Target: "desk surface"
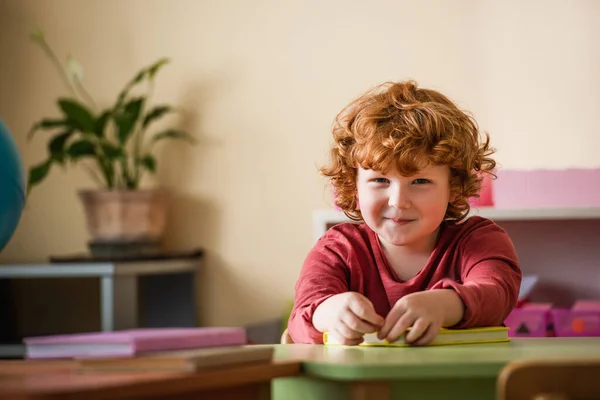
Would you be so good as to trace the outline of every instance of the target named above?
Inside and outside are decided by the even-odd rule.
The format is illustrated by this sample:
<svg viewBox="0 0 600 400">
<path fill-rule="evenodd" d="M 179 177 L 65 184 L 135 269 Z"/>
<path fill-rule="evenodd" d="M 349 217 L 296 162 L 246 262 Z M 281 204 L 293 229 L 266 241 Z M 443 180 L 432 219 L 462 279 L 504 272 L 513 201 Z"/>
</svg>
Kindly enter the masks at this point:
<svg viewBox="0 0 600 400">
<path fill-rule="evenodd" d="M 300 363 L 292 361 L 233 367 L 194 373 L 126 373 L 86 374 L 77 372 L 75 361 L 28 360 L 26 361 L 0 361 L 0 399 L 24 399 L 37 400 L 55 398 L 60 395 L 76 394 L 82 398 L 130 398 L 147 396 L 161 398 L 167 398 L 176 394 L 193 393 L 269 381 L 274 378 L 298 375 L 300 371 Z"/>
<path fill-rule="evenodd" d="M 298 344 L 276 346 L 275 358 L 280 361 L 303 360 L 303 371 L 308 375 L 337 380 L 404 379 L 420 378 L 495 377 L 508 362 L 522 359 L 583 358 L 600 358 L 600 337 L 595 338 L 514 338 L 508 343 L 400 348 L 308 345 Z"/>
<path fill-rule="evenodd" d="M 338 381 L 360 381 L 385 379 L 398 381 L 416 379 L 428 378 L 435 380 L 439 378 L 483 378 L 493 381 L 508 362 L 525 359 L 580 358 L 600 358 L 600 338 L 548 338 L 530 339 L 518 338 L 508 343 L 410 348 L 393 348 L 353 347 L 311 345 L 277 345 L 274 364 L 241 367 L 187 374 L 180 373 L 108 374 L 81 374 L 76 371 L 76 364 L 71 361 L 0 361 L 0 398 L 45 399 L 59 394 L 76 393 L 84 398 L 92 396 L 110 396 L 132 397 L 150 395 L 167 396 L 176 392 L 189 392 L 207 390 L 257 382 L 266 382 L 273 378 L 298 376 L 301 367 L 307 376 Z"/>
</svg>

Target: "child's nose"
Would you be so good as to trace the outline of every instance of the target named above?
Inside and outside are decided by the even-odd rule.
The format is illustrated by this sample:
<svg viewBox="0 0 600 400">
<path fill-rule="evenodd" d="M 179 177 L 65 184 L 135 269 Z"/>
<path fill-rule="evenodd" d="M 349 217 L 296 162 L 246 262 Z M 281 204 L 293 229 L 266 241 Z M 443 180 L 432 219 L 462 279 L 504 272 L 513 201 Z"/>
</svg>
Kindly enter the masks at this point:
<svg viewBox="0 0 600 400">
<path fill-rule="evenodd" d="M 409 207 L 411 203 L 410 200 L 408 190 L 404 188 L 398 187 L 394 187 L 396 188 L 391 188 L 391 192 L 389 198 L 388 205 L 391 207 L 400 209 Z"/>
</svg>

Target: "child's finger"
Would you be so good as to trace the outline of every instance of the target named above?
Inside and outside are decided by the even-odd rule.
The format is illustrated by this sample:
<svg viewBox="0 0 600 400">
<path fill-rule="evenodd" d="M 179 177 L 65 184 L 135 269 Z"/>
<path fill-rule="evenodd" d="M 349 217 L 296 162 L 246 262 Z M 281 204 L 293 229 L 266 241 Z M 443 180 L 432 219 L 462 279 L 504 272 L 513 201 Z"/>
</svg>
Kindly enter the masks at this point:
<svg viewBox="0 0 600 400">
<path fill-rule="evenodd" d="M 344 335 L 334 330 L 333 333 L 338 342 L 344 345 L 351 346 L 360 344 L 363 340 L 362 337 L 358 339 L 353 339 L 345 337 Z"/>
<path fill-rule="evenodd" d="M 371 324 L 376 327 L 380 327 L 384 322 L 384 318 L 377 314 L 372 304 L 368 299 L 364 298 L 362 301 L 358 300 L 350 302 L 349 308 L 358 318 Z"/>
<path fill-rule="evenodd" d="M 406 336 L 406 340 L 408 343 L 412 343 L 420 339 L 426 332 L 430 325 L 428 321 L 422 318 L 418 318 L 414 323 L 409 331 Z"/>
<path fill-rule="evenodd" d="M 417 346 L 427 345 L 433 341 L 439 332 L 439 328 L 435 327 L 434 325 L 430 325 L 422 336 L 416 341 L 413 344 Z"/>
<path fill-rule="evenodd" d="M 350 339 L 362 339 L 363 335 L 363 333 L 355 330 L 348 326 L 344 321 L 340 320 L 335 326 L 335 331 L 345 338 Z"/>
<path fill-rule="evenodd" d="M 356 315 L 349 311 L 348 313 L 342 315 L 340 319 L 347 327 L 354 331 L 359 332 L 362 334 L 367 333 L 375 332 L 379 327 L 361 319 Z"/>
<path fill-rule="evenodd" d="M 385 337 L 390 343 L 398 339 L 407 329 L 413 325 L 416 319 L 411 313 L 407 312 L 402 315 L 397 321 Z"/>
<path fill-rule="evenodd" d="M 378 335 L 378 339 L 382 339 L 386 338 L 391 330 L 399 319 L 403 316 L 406 311 L 407 310 L 403 307 L 397 305 L 393 307 L 386 317 L 384 322 L 379 330 Z"/>
</svg>

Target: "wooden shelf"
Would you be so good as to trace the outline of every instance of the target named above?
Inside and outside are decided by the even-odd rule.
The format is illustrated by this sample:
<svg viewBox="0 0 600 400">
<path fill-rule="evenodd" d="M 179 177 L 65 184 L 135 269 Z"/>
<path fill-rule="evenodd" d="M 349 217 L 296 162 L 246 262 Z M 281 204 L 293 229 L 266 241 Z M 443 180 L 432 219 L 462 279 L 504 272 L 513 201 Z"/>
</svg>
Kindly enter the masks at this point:
<svg viewBox="0 0 600 400">
<path fill-rule="evenodd" d="M 470 215 L 477 215 L 495 220 L 501 221 L 544 220 L 561 220 L 584 219 L 600 219 L 600 207 L 584 207 L 562 208 L 511 209 L 502 209 L 491 207 L 481 207 L 472 209 Z"/>
</svg>

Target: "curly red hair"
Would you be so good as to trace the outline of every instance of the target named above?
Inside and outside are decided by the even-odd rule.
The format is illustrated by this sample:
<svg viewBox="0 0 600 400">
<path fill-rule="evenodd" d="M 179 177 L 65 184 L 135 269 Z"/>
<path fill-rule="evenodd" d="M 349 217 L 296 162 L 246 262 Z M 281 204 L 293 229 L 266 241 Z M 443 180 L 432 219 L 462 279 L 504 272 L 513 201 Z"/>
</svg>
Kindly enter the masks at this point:
<svg viewBox="0 0 600 400">
<path fill-rule="evenodd" d="M 362 221 L 361 213 L 357 208 L 356 185 L 357 167 L 385 172 L 393 168 L 403 176 L 411 176 L 429 164 L 450 166 L 450 186 L 455 198 L 448 206 L 445 219 L 457 222 L 463 220 L 470 210 L 468 199 L 479 195 L 484 174 L 488 174 L 495 178 L 494 171 L 497 163 L 490 157 L 496 150 L 490 147 L 489 135 L 485 132 L 485 140 L 481 140 L 477 123 L 469 113 L 461 110 L 445 96 L 434 90 L 419 88 L 415 81 L 386 82 L 370 90 L 349 104 L 336 116 L 333 131 L 334 142 L 330 151 L 331 163 L 320 169 L 321 174 L 329 178 L 334 190 L 334 202 L 351 220 Z"/>
</svg>

